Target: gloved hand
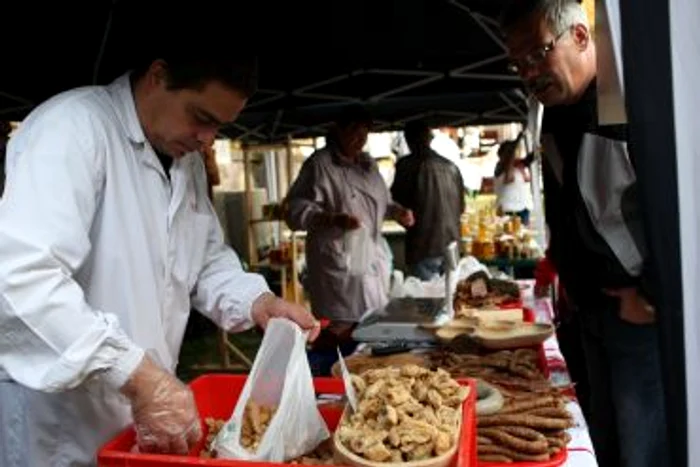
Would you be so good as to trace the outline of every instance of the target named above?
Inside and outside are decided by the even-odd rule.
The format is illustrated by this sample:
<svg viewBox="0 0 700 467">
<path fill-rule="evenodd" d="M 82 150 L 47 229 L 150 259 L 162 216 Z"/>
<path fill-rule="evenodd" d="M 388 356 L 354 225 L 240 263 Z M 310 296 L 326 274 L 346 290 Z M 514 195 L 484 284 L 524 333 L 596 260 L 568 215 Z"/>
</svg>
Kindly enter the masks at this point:
<svg viewBox="0 0 700 467">
<path fill-rule="evenodd" d="M 149 356 L 145 356 L 142 361 L 121 390 L 131 402 L 132 412 L 138 447 L 140 452 L 151 452 L 175 454 L 187 454 L 201 438 L 202 434 L 198 413 L 191 390 L 176 378 L 159 367 Z"/>
</svg>

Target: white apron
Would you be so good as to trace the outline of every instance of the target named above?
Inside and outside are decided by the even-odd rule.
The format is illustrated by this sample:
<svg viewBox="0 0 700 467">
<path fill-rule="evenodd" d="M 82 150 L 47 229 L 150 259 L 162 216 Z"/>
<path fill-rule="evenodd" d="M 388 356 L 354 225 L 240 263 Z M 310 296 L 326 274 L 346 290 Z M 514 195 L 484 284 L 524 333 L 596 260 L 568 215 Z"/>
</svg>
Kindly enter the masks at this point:
<svg viewBox="0 0 700 467">
<path fill-rule="evenodd" d="M 0 202 L 0 336 L 0 448 L 0 463 L 3 467 L 91 465 L 98 447 L 130 423 L 129 407 L 117 391 L 146 351 L 167 370 L 174 372 L 191 305 L 230 331 L 251 327 L 249 312 L 252 301 L 268 289 L 262 277 L 243 272 L 237 255 L 224 244 L 218 222 L 208 198 L 204 165 L 198 152 L 175 161 L 167 178 L 138 121 L 129 81 L 126 74 L 107 87 L 88 87 L 66 92 L 45 103 L 29 115 L 7 147 L 8 177 L 5 195 Z"/>
</svg>

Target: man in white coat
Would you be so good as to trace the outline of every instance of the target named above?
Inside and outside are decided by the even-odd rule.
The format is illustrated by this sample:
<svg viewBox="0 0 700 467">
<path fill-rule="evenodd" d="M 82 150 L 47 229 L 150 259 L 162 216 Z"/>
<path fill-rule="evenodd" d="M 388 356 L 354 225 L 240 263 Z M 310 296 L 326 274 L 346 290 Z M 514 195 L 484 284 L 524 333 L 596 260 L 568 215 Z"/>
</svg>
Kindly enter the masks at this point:
<svg viewBox="0 0 700 467">
<path fill-rule="evenodd" d="M 258 325 L 264 328 L 270 317 L 287 317 L 317 335 L 316 323 L 305 309 L 272 296 L 262 277 L 244 272 L 236 254 L 223 243 L 221 230 L 207 195 L 207 179 L 199 148 L 211 145 L 220 126 L 235 120 L 257 85 L 255 60 L 179 57 L 155 60 L 141 70 L 120 77 L 110 85 L 86 87 L 65 92 L 40 105 L 24 121 L 7 148 L 8 176 L 5 195 L 0 202 L 0 421 L 0 466 L 93 466 L 98 448 L 133 421 L 140 451 L 186 453 L 201 436 L 196 407 L 190 390 L 173 376 L 191 305 L 226 330 L 239 331 Z"/>
</svg>

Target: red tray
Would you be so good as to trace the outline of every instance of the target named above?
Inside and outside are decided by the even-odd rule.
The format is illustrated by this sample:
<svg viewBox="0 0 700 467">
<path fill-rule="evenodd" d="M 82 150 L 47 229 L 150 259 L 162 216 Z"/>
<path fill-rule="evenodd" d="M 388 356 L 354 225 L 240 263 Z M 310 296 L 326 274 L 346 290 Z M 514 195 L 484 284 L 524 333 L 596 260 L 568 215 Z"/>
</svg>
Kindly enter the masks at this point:
<svg viewBox="0 0 700 467">
<path fill-rule="evenodd" d="M 179 456 L 133 453 L 132 449 L 135 443 L 135 434 L 132 428 L 128 428 L 104 445 L 98 453 L 98 467 L 143 467 L 190 466 L 245 467 L 254 467 L 277 466 L 282 464 L 232 460 L 198 458 L 198 454 L 203 449 L 207 432 L 206 424 L 202 423 L 204 436 L 199 445 L 187 456 Z M 210 374 L 197 378 L 190 384 L 202 419 L 210 417 L 226 420 L 230 418 L 238 398 L 244 387 L 247 375 Z M 476 421 L 475 412 L 476 388 L 473 380 L 459 382 L 471 388 L 470 395 L 463 407 L 463 426 L 460 438 L 460 445 L 452 465 L 454 467 L 476 467 Z M 343 380 L 332 378 L 314 378 L 314 384 L 317 395 L 334 394 L 344 394 Z M 337 404 L 319 405 L 319 409 L 331 432 L 335 429 L 342 415 L 343 408 Z"/>
<path fill-rule="evenodd" d="M 568 460 L 568 453 L 567 449 L 562 449 L 556 456 L 548 461 L 534 462 L 521 462 L 505 463 L 483 462 L 477 461 L 477 466 L 480 467 L 557 467 L 562 465 Z"/>
<path fill-rule="evenodd" d="M 523 307 L 523 303 L 522 299 L 514 299 L 503 302 L 499 306 L 498 304 L 498 308 L 503 309 L 512 309 L 521 308 Z"/>
</svg>

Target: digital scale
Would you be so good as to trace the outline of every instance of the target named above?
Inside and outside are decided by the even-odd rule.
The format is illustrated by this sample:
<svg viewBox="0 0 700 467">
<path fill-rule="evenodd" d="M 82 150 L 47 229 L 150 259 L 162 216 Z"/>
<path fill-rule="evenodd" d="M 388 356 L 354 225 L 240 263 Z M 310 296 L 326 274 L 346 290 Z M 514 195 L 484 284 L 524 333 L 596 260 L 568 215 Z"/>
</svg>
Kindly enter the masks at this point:
<svg viewBox="0 0 700 467">
<path fill-rule="evenodd" d="M 399 341 L 408 342 L 435 342 L 435 337 L 431 331 L 422 327 L 426 324 L 438 324 L 448 318 L 445 308 L 445 298 L 418 298 L 406 297 L 391 300 L 385 307 L 367 314 L 359 323 L 352 335 L 353 339 L 359 342 L 395 342 Z"/>
<path fill-rule="evenodd" d="M 370 344 L 374 354 L 387 354 L 410 350 L 416 348 L 435 346 L 438 342 L 434 334 L 425 327 L 441 325 L 453 318 L 451 284 L 451 279 L 457 266 L 457 244 L 454 242 L 447 247 L 445 253 L 446 261 L 445 296 L 437 298 L 427 298 L 405 297 L 390 300 L 386 306 L 380 309 L 368 312 L 360 321 L 352 334 L 352 338 L 356 341 Z"/>
</svg>

